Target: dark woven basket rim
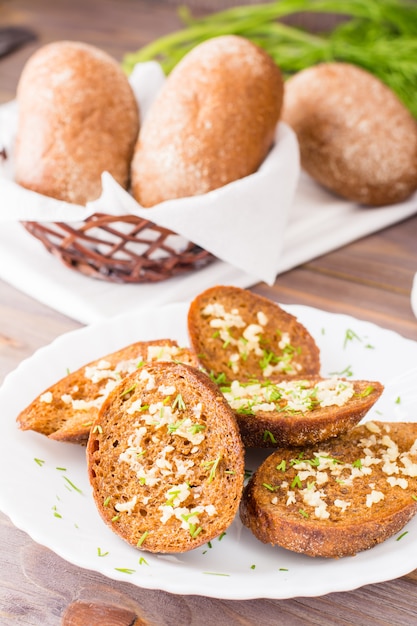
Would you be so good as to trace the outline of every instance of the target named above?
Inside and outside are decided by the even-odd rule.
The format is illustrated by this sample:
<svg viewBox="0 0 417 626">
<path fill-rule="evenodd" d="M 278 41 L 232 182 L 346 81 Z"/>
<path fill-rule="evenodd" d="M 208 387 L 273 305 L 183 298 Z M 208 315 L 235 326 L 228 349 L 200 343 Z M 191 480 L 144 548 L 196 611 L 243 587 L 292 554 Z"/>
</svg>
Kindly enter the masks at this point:
<svg viewBox="0 0 417 626">
<path fill-rule="evenodd" d="M 187 241 L 169 229 L 159 226 L 152 222 L 134 215 L 113 216 L 101 213 L 95 213 L 81 223 L 74 224 L 61 222 L 45 223 L 26 221 L 22 223 L 26 230 L 33 236 L 42 242 L 47 251 L 64 263 L 65 266 L 84 275 L 101 280 L 119 283 L 135 283 L 158 282 L 188 272 L 203 268 L 215 259 L 213 255 L 196 244 Z M 182 249 L 177 249 L 172 242 L 173 238 L 182 242 Z"/>
</svg>

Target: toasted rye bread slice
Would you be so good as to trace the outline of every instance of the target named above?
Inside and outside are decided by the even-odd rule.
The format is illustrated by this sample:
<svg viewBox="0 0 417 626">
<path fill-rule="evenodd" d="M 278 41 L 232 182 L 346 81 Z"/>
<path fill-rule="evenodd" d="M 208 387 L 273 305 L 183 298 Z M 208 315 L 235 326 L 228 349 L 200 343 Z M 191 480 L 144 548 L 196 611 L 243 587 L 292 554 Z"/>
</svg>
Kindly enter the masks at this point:
<svg viewBox="0 0 417 626">
<path fill-rule="evenodd" d="M 235 413 L 245 447 L 268 447 L 297 446 L 313 444 L 348 431 L 364 417 L 383 392 L 383 385 L 375 381 L 356 380 L 352 381 L 341 378 L 306 377 L 302 379 L 241 383 L 234 380 L 231 385 L 219 387 Z"/>
<path fill-rule="evenodd" d="M 215 286 L 198 295 L 191 303 L 188 314 L 188 331 L 191 345 L 205 370 L 223 381 L 261 379 L 268 379 L 278 376 L 293 376 L 318 375 L 320 370 L 320 359 L 319 350 L 314 339 L 304 326 L 292 315 L 282 309 L 277 303 L 243 289 L 230 286 Z"/>
<path fill-rule="evenodd" d="M 98 510 L 104 521 L 120 536 L 135 547 L 152 552 L 184 552 L 197 547 L 224 532 L 232 522 L 237 512 L 243 489 L 244 463 L 243 447 L 233 412 L 216 386 L 203 372 L 189 366 L 171 363 L 160 363 L 147 366 L 126 378 L 107 398 L 93 427 L 87 446 L 88 472 Z"/>
<path fill-rule="evenodd" d="M 350 432 L 321 444 L 302 448 L 280 448 L 270 455 L 256 471 L 245 488 L 240 507 L 240 519 L 260 541 L 315 557 L 341 557 L 355 554 L 381 543 L 402 529 L 417 511 L 417 423 L 396 423 L 368 422 L 353 428 Z"/>
<path fill-rule="evenodd" d="M 23 430 L 33 430 L 45 435 L 54 440 L 85 444 L 89 436 L 91 425 L 97 415 L 102 403 L 112 388 L 118 384 L 122 378 L 138 368 L 142 363 L 163 360 L 176 360 L 193 365 L 197 362 L 192 352 L 187 348 L 179 347 L 175 341 L 167 339 L 153 341 L 137 342 L 89 363 L 69 374 L 48 388 L 17 416 L 18 426 Z"/>
</svg>

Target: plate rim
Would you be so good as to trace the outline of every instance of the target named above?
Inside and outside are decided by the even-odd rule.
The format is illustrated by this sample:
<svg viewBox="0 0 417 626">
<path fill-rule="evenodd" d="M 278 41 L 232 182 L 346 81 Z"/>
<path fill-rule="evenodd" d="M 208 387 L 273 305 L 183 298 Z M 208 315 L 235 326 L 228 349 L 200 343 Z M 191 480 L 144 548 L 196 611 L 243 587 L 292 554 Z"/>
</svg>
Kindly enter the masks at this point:
<svg viewBox="0 0 417 626">
<path fill-rule="evenodd" d="M 72 564 L 87 570 L 94 571 L 111 579 L 130 583 L 143 588 L 163 590 L 171 593 L 185 595 L 199 595 L 220 599 L 243 600 L 264 598 L 275 599 L 287 599 L 299 597 L 313 597 L 322 596 L 332 592 L 351 591 L 368 584 L 375 584 L 394 579 L 409 573 L 416 565 L 404 564 L 404 568 L 396 568 L 393 574 L 391 568 L 379 568 L 371 579 L 363 580 L 359 574 L 354 583 L 348 576 L 345 584 L 335 584 L 334 580 L 325 585 L 313 586 L 309 589 L 301 589 L 300 593 L 286 592 L 269 588 L 262 594 L 256 585 L 252 594 L 246 587 L 239 592 L 234 584 L 230 590 L 223 580 L 220 584 L 206 584 L 203 589 L 199 585 L 197 575 L 194 587 L 188 583 L 188 588 L 184 588 L 180 576 L 167 584 L 165 580 L 162 586 L 158 575 L 138 580 L 127 577 L 125 573 L 116 571 L 109 573 L 96 559 L 97 567 L 87 559 L 71 558 L 65 549 L 51 547 L 39 531 L 27 527 L 15 511 L 7 510 L 3 496 L 0 492 L 0 508 L 11 520 L 14 525 L 25 532 L 37 543 L 50 549 L 57 555 Z M 32 361 L 41 358 L 75 336 L 82 337 L 92 332 L 98 333 L 102 329 L 113 327 L 118 324 L 123 325 L 123 321 L 135 317 L 148 315 L 155 311 L 180 311 L 184 313 L 190 302 L 176 302 L 158 306 L 144 306 L 138 311 L 124 313 L 111 318 L 104 318 L 85 326 L 68 331 L 56 337 L 49 343 L 40 347 L 31 355 L 22 360 L 12 371 L 7 374 L 0 388 L 0 399 L 22 372 L 31 365 Z M 401 335 L 396 331 L 384 328 L 372 322 L 360 319 L 344 313 L 335 313 L 302 304 L 281 304 L 282 308 L 298 317 L 304 318 L 310 315 L 319 315 L 327 319 L 336 319 L 345 323 L 354 322 L 371 331 L 389 334 L 392 340 L 404 342 L 417 351 L 417 342 Z M 80 365 L 87 362 L 83 357 Z M 235 581 L 240 577 L 233 574 Z"/>
</svg>

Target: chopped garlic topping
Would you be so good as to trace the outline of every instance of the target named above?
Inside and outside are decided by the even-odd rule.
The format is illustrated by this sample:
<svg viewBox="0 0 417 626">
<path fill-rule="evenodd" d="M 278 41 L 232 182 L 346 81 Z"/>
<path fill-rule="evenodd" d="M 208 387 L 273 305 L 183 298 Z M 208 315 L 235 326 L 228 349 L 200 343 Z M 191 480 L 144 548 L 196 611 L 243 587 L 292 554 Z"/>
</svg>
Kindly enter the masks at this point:
<svg viewBox="0 0 417 626">
<path fill-rule="evenodd" d="M 115 509 L 120 512 L 127 512 L 129 516 L 132 513 L 137 501 L 137 495 L 135 495 L 130 501 L 117 503 L 115 505 Z"/>
<path fill-rule="evenodd" d="M 385 495 L 380 491 L 373 489 L 370 494 L 367 494 L 366 499 L 366 506 L 371 508 L 372 504 L 377 503 L 385 498 Z"/>
<path fill-rule="evenodd" d="M 340 379 L 332 378 L 332 379 L 320 381 L 314 384 L 307 380 L 283 381 L 277 384 L 264 384 L 260 383 L 242 384 L 236 380 L 232 382 L 228 390 L 223 390 L 224 396 L 234 410 L 255 413 L 261 411 L 293 411 L 306 412 L 315 408 L 335 405 L 341 406 L 347 403 L 354 393 L 354 387 L 352 383 Z"/>
<path fill-rule="evenodd" d="M 88 401 L 81 399 L 75 399 L 69 394 L 62 394 L 61 399 L 65 404 L 71 404 L 72 408 L 77 411 L 77 410 L 82 411 L 87 411 L 92 408 L 100 408 L 104 399 L 102 395 L 93 400 Z"/>
<path fill-rule="evenodd" d="M 406 476 L 417 477 L 417 445 L 415 441 L 409 451 L 399 454 L 398 445 L 387 433 L 388 429 L 383 429 L 373 425 L 369 430 L 371 435 L 360 440 L 358 446 L 365 455 L 351 463 L 337 461 L 320 448 L 311 459 L 300 458 L 291 460 L 289 466 L 297 472 L 291 483 L 291 490 L 286 480 L 279 485 L 287 506 L 301 507 L 297 512 L 307 517 L 311 516 L 323 520 L 331 517 L 331 506 L 338 508 L 343 515 L 358 497 L 353 484 L 355 480 L 369 477 L 365 483 L 371 491 L 363 496 L 363 505 L 369 508 L 385 499 L 389 488 L 399 488 L 405 490 L 411 486 Z M 326 488 L 320 489 L 320 486 L 332 480 L 332 491 L 326 492 Z M 375 466 L 378 467 L 378 483 L 371 478 Z M 279 495 L 274 495 L 270 502 L 278 504 L 280 500 Z M 381 471 L 385 477 L 387 485 L 384 494 L 383 477 L 381 481 Z M 275 467 L 281 476 L 282 462 Z M 342 487 L 338 496 L 335 482 Z M 328 501 L 333 491 L 333 502 Z"/>
<path fill-rule="evenodd" d="M 142 369 L 139 378 L 143 381 L 147 381 L 146 390 L 149 391 L 153 390 L 155 386 L 155 382 L 154 378 L 146 369 Z"/>
<path fill-rule="evenodd" d="M 290 336 L 288 332 L 283 332 L 281 336 L 281 338 L 278 344 L 278 347 L 283 350 L 284 349 L 288 346 L 291 345 Z"/>
<path fill-rule="evenodd" d="M 175 386 L 171 385 L 172 386 L 161 385 L 158 387 L 158 391 L 164 395 L 167 396 L 172 395 L 174 394 L 176 390 Z"/>
<path fill-rule="evenodd" d="M 232 370 L 236 375 L 239 371 L 239 363 L 241 359 L 246 359 L 250 352 L 259 357 L 260 361 L 265 358 L 265 351 L 261 345 L 261 336 L 264 328 L 268 322 L 266 314 L 261 310 L 256 313 L 257 323 L 246 324 L 236 308 L 228 312 L 221 303 L 214 302 L 207 305 L 202 311 L 203 317 L 211 317 L 209 324 L 213 328 L 217 330 L 219 338 L 223 342 L 225 347 L 236 348 L 237 352 L 229 357 Z M 283 355 L 274 355 L 274 360 L 262 365 L 264 378 L 269 378 L 273 375 L 284 371 L 288 373 L 295 373 L 301 369 L 301 365 L 294 361 L 293 352 L 289 351 Z M 291 339 L 289 333 L 284 332 L 277 344 L 280 354 L 291 346 Z M 230 331 L 234 329 L 243 329 L 239 338 L 234 337 Z"/>
<path fill-rule="evenodd" d="M 40 401 L 48 404 L 52 403 L 53 399 L 53 395 L 51 391 L 47 391 L 40 396 Z"/>
<path fill-rule="evenodd" d="M 342 513 L 344 513 L 346 509 L 350 506 L 351 506 L 351 502 L 346 501 L 341 499 L 335 499 L 334 504 L 334 505 L 342 510 Z"/>
<path fill-rule="evenodd" d="M 404 467 L 405 468 L 400 468 L 400 472 L 405 475 L 411 477 L 416 477 L 417 475 L 417 463 L 415 463 L 406 455 L 401 455 L 401 462 L 403 463 Z"/>
<path fill-rule="evenodd" d="M 378 425 L 376 423 L 372 421 L 369 421 L 365 423 L 366 428 L 371 432 L 376 434 L 380 433 L 380 429 Z"/>
<path fill-rule="evenodd" d="M 156 345 L 152 345 L 147 347 L 147 361 L 170 361 L 175 360 L 175 357 L 179 354 L 180 350 L 177 346 Z"/>
<path fill-rule="evenodd" d="M 266 326 L 268 319 L 266 315 L 263 311 L 258 311 L 257 314 L 257 319 L 258 323 L 262 326 Z"/>
<path fill-rule="evenodd" d="M 390 476 L 390 477 L 387 478 L 387 481 L 392 487 L 397 486 L 401 487 L 403 489 L 407 489 L 408 485 L 408 483 L 407 479 Z"/>
</svg>

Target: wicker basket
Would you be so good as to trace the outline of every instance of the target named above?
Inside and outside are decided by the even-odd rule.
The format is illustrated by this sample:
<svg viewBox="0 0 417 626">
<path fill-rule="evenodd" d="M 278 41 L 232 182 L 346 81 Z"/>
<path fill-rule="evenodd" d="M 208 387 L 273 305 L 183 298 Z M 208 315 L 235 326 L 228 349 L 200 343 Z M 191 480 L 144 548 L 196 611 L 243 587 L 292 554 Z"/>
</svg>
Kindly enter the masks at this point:
<svg viewBox="0 0 417 626">
<path fill-rule="evenodd" d="M 213 261 L 215 257 L 210 253 L 170 231 L 151 222 L 133 215 L 117 216 L 95 213 L 80 224 L 59 223 L 45 224 L 34 222 L 22 222 L 27 231 L 42 242 L 46 249 L 53 255 L 58 258 L 69 268 L 93 278 L 118 283 L 140 283 L 161 281 L 188 271 L 200 269 Z"/>
</svg>

